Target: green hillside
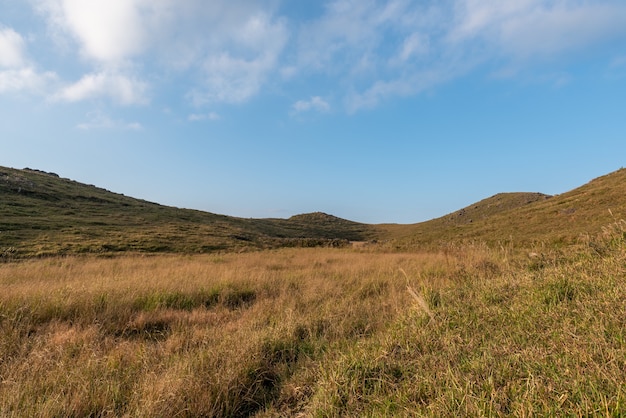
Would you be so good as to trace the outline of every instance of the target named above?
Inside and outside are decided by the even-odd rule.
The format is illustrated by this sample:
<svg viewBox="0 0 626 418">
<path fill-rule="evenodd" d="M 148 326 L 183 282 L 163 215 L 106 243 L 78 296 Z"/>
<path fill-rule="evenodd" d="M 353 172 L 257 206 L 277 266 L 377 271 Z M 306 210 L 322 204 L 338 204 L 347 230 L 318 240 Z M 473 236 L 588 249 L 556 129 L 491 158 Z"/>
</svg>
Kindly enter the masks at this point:
<svg viewBox="0 0 626 418">
<path fill-rule="evenodd" d="M 82 253 L 105 253 L 126 251 L 147 252 L 180 252 L 191 253 L 221 251 L 229 251 L 286 246 L 338 245 L 349 240 L 365 240 L 372 237 L 371 227 L 323 214 L 305 215 L 288 219 L 243 219 L 199 211 L 169 207 L 121 195 L 93 186 L 62 178 L 55 174 L 29 169 L 20 170 L 0 167 L 0 252 L 6 257 L 17 257 Z"/>
<path fill-rule="evenodd" d="M 382 225 L 380 235 L 391 241 L 397 248 L 438 245 L 452 241 L 483 241 L 494 244 L 508 242 L 520 247 L 540 243 L 552 245 L 559 245 L 576 242 L 586 233 L 596 234 L 601 231 L 602 227 L 617 220 L 626 218 L 626 169 L 621 169 L 607 175 L 597 178 L 587 184 L 568 192 L 553 197 L 536 193 L 513 193 L 499 194 L 437 219 L 413 225 Z"/>
<path fill-rule="evenodd" d="M 457 242 L 481 241 L 496 245 L 507 243 L 517 246 L 542 244 L 559 245 L 575 242 L 587 233 L 596 233 L 612 221 L 626 218 L 626 168 L 596 179 L 581 187 L 557 196 L 549 196 L 539 193 L 501 193 L 439 218 L 426 222 L 408 225 L 366 225 L 319 212 L 294 216 L 288 219 L 244 219 L 194 210 L 174 208 L 136 199 L 40 171 L 28 169 L 21 170 L 0 167 L 0 256 L 6 258 L 85 253 L 154 252 L 198 253 L 221 251 L 239 251 L 290 246 L 342 246 L 351 241 L 380 241 L 385 248 L 404 250 L 445 245 Z"/>
</svg>

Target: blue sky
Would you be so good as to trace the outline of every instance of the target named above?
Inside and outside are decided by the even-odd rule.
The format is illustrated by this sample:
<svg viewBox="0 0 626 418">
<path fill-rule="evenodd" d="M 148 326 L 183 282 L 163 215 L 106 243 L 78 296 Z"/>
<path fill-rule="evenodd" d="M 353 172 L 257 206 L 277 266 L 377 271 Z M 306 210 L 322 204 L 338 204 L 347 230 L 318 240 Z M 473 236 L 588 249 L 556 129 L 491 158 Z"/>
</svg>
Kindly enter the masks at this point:
<svg viewBox="0 0 626 418">
<path fill-rule="evenodd" d="M 210 0 L 0 0 L 0 166 L 36 168 L 131 196 L 169 205 L 245 217 L 284 217 L 316 210 L 367 223 L 412 223 L 438 217 L 499 192 L 532 190 L 557 195 L 623 166 L 626 154 L 626 3 L 622 0 L 387 0 Z"/>
</svg>

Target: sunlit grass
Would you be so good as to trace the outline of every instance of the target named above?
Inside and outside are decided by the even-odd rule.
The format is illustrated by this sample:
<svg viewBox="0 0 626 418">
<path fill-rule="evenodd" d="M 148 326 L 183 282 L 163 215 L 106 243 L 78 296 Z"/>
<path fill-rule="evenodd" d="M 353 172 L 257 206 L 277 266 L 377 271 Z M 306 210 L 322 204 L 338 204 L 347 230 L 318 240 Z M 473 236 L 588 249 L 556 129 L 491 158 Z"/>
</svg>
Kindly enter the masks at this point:
<svg viewBox="0 0 626 418">
<path fill-rule="evenodd" d="M 504 246 L 495 250 L 479 244 L 452 247 L 434 253 L 389 253 L 340 249 L 289 249 L 240 254 L 103 258 L 83 257 L 56 258 L 0 264 L 0 416 L 343 416 L 621 416 L 626 414 L 626 251 L 623 223 L 616 221 L 597 237 L 587 237 L 578 247 L 514 257 Z"/>
<path fill-rule="evenodd" d="M 28 261 L 0 266 L 2 335 L 0 413 L 53 415 L 65 413 L 88 415 L 107 411 L 114 415 L 125 413 L 148 415 L 189 411 L 189 415 L 246 415 L 279 401 L 291 378 L 306 369 L 305 378 L 315 380 L 314 365 L 338 345 L 348 345 L 383 329 L 405 304 L 404 279 L 394 273 L 401 264 L 414 269 L 440 262 L 438 256 L 371 255 L 318 249 L 314 250 L 295 250 L 235 255 L 182 257 L 64 258 Z"/>
</svg>

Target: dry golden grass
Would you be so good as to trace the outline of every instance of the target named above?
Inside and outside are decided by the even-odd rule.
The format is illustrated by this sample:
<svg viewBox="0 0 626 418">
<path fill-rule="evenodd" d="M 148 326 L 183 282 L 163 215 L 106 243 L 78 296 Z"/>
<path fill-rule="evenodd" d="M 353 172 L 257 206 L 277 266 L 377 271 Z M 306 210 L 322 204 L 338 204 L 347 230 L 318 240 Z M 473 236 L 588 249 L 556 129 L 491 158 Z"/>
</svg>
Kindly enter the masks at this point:
<svg viewBox="0 0 626 418">
<path fill-rule="evenodd" d="M 0 265 L 2 358 L 0 365 L 0 415 L 163 415 L 248 415 L 275 404 L 287 411 L 305 406 L 316 376 L 313 365 L 328 352 L 363 339 L 385 328 L 408 304 L 405 279 L 397 274 L 399 265 L 410 271 L 438 268 L 446 259 L 436 255 L 378 255 L 330 250 L 304 250 L 300 249 L 235 255 L 181 257 L 61 258 Z"/>
<path fill-rule="evenodd" d="M 526 261 L 493 262 L 494 258 L 474 257 L 472 263 L 462 262 L 438 280 L 429 275 L 422 277 L 430 286 L 425 293 L 434 321 L 421 308 L 402 313 L 385 331 L 333 358 L 324 359 L 318 389 L 309 407 L 318 416 L 584 416 L 626 416 L 626 223 L 612 224 L 594 244 L 570 249 L 568 253 L 540 254 Z"/>
<path fill-rule="evenodd" d="M 506 249 L 491 250 L 482 245 L 448 248 L 444 252 L 395 254 L 355 249 L 288 249 L 245 254 L 101 258 L 83 257 L 59 258 L 0 264 L 0 416 L 479 416 L 626 416 L 626 248 L 623 222 L 613 224 L 600 237 L 588 238 L 578 247 L 513 259 Z"/>
</svg>

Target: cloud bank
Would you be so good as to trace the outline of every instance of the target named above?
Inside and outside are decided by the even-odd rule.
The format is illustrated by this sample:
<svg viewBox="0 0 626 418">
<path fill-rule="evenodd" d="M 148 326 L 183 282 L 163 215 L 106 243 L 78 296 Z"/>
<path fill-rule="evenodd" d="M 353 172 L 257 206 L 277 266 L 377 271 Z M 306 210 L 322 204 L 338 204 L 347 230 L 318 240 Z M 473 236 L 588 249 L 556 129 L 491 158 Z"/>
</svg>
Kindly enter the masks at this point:
<svg viewBox="0 0 626 418">
<path fill-rule="evenodd" d="M 0 92 L 38 91 L 56 102 L 74 103 L 92 100 L 106 100 L 116 105 L 128 106 L 149 104 L 153 96 L 175 84 L 181 98 L 197 108 L 219 104 L 239 105 L 277 87 L 288 92 L 292 84 L 310 85 L 309 100 L 291 99 L 291 111 L 327 111 L 329 106 L 322 96 L 341 98 L 346 111 L 355 112 L 397 97 L 413 96 L 483 67 L 489 67 L 488 72 L 513 75 L 539 63 L 571 59 L 610 44 L 626 41 L 626 4 L 619 0 L 522 0 L 512 1 L 490 0 L 327 0 L 315 14 L 294 16 L 288 13 L 280 0 L 214 0 L 209 3 L 199 0 L 31 0 L 32 12 L 44 22 L 53 53 L 64 56 L 71 64 L 71 71 L 61 66 L 39 70 L 37 62 L 44 62 L 42 48 L 33 54 L 35 43 L 26 42 L 27 28 L 0 26 Z"/>
</svg>

